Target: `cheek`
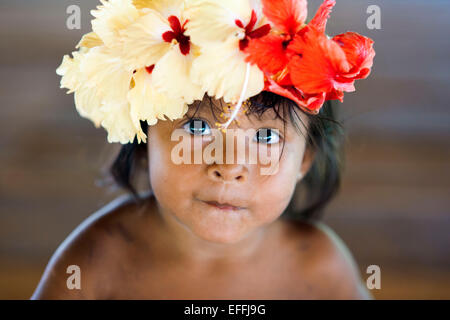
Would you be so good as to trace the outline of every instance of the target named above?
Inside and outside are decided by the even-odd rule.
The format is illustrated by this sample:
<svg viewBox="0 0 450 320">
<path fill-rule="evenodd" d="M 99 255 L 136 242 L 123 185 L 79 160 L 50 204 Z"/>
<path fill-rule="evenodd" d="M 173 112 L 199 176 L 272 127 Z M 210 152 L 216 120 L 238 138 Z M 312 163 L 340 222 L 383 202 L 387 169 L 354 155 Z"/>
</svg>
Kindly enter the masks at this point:
<svg viewBox="0 0 450 320">
<path fill-rule="evenodd" d="M 297 180 L 296 179 L 301 166 L 303 153 L 301 146 L 293 144 L 286 143 L 282 156 L 279 162 L 278 171 L 273 175 L 264 176 L 260 175 L 257 180 L 257 188 L 255 185 L 255 212 L 258 212 L 259 219 L 266 220 L 276 219 L 280 215 L 281 215 L 288 205 L 295 190 Z"/>
<path fill-rule="evenodd" d="M 151 138 L 148 143 L 149 175 L 150 184 L 154 194 L 160 206 L 177 217 L 180 221 L 187 222 L 192 214 L 192 209 L 195 204 L 194 197 L 196 190 L 201 189 L 204 180 L 200 179 L 205 173 L 205 169 L 203 165 L 191 164 L 176 164 L 172 159 L 172 151 L 177 150 L 176 147 L 180 141 L 171 141 L 170 128 L 164 130 L 155 130 L 151 133 Z"/>
<path fill-rule="evenodd" d="M 170 208 L 176 205 L 182 205 L 184 200 L 188 199 L 191 192 L 193 178 L 198 174 L 195 165 L 176 165 L 171 158 L 171 153 L 175 143 L 167 139 L 153 136 L 151 142 L 149 141 L 148 151 L 149 165 L 149 178 L 152 189 L 156 197 L 162 206 Z"/>
</svg>

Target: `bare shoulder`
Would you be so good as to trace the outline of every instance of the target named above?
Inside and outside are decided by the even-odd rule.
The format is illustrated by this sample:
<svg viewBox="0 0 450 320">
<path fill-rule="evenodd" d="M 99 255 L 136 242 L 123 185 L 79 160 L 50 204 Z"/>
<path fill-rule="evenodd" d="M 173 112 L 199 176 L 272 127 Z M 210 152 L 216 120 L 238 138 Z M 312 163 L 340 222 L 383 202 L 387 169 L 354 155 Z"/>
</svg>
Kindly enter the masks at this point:
<svg viewBox="0 0 450 320">
<path fill-rule="evenodd" d="M 360 272 L 355 260 L 350 251 L 343 241 L 330 227 L 320 222 L 310 223 L 290 220 L 285 222 L 290 238 L 290 242 L 295 245 L 295 249 L 299 258 L 299 262 L 308 277 L 314 282 L 311 286 L 313 291 L 320 297 L 324 299 L 372 299 L 361 278 Z"/>
<path fill-rule="evenodd" d="M 142 205 L 136 204 L 130 196 L 123 196 L 114 200 L 87 218 L 75 229 L 68 236 L 59 246 L 52 256 L 31 299 L 95 299 L 103 296 L 108 290 L 109 282 L 107 278 L 114 272 L 113 268 L 118 264 L 113 262 L 122 259 L 126 248 L 134 241 L 136 226 L 142 218 Z M 79 272 L 80 289 L 76 288 L 69 289 L 68 283 L 76 284 L 75 279 L 70 277 Z"/>
</svg>

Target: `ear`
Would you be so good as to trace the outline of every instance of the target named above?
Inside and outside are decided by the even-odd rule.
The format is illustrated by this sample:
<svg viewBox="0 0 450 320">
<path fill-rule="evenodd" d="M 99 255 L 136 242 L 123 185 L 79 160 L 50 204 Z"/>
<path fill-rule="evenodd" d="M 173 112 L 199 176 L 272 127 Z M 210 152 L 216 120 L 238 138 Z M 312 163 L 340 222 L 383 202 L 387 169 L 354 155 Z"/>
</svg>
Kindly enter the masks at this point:
<svg viewBox="0 0 450 320">
<path fill-rule="evenodd" d="M 307 146 L 304 154 L 302 163 L 299 172 L 297 176 L 297 184 L 305 176 L 310 169 L 315 159 L 316 153 L 315 149 L 309 146 Z"/>
</svg>

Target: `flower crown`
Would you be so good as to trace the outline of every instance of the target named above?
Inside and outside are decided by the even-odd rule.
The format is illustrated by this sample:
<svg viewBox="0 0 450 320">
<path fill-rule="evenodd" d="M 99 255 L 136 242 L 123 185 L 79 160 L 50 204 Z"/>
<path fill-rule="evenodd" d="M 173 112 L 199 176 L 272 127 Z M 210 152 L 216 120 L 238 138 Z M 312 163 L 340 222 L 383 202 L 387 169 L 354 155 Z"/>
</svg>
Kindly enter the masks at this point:
<svg viewBox="0 0 450 320">
<path fill-rule="evenodd" d="M 140 125 L 141 120 L 153 126 L 159 120 L 182 118 L 188 110 L 188 105 L 204 97 L 205 93 L 235 106 L 227 122 L 219 125 L 225 128 L 232 122 L 246 100 L 262 91 L 268 91 L 293 100 L 304 113 L 317 114 L 326 100 L 343 100 L 344 92 L 355 91 L 354 80 L 366 78 L 370 74 L 374 56 L 373 40 L 353 32 L 347 32 L 331 38 L 325 34 L 327 19 L 335 4 L 335 0 L 325 0 L 312 20 L 307 25 L 307 0 L 100 0 L 102 4 L 92 11 L 92 32 L 84 35 L 70 58 L 66 54 L 56 73 L 61 76 L 61 88 L 69 89 L 68 93 L 74 93 L 75 105 L 80 115 L 91 120 L 97 128 L 101 126 L 107 130 L 109 142 L 131 143 L 136 138 L 139 143 L 147 138 Z"/>
</svg>

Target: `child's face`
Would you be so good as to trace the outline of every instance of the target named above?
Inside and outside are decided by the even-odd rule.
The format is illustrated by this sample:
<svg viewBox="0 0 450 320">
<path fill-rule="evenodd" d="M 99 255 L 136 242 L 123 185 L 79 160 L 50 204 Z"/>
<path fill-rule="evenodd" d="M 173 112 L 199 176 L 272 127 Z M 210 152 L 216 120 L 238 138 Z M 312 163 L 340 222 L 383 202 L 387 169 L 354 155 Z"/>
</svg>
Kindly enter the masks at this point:
<svg viewBox="0 0 450 320">
<path fill-rule="evenodd" d="M 226 145 L 227 139 L 231 140 L 232 136 L 227 137 L 226 133 L 221 133 L 223 137 L 223 164 L 214 163 L 208 164 L 203 161 L 199 164 L 175 164 L 172 157 L 172 151 L 176 145 L 180 145 L 180 140 L 171 141 L 172 133 L 176 130 L 183 133 L 183 139 L 199 139 L 203 149 L 212 142 L 210 129 L 217 129 L 209 100 L 204 100 L 192 120 L 188 120 L 195 112 L 196 107 L 191 107 L 183 119 L 160 121 L 155 125 L 149 127 L 148 141 L 149 176 L 151 186 L 161 210 L 202 239 L 221 243 L 235 243 L 253 231 L 266 226 L 278 218 L 283 212 L 289 203 L 297 183 L 306 172 L 310 164 L 310 156 L 306 155 L 306 129 L 301 123 L 302 135 L 295 130 L 294 126 L 288 119 L 285 133 L 282 119 L 275 119 L 275 111 L 269 108 L 260 119 L 255 115 L 238 114 L 239 125 L 231 124 L 228 129 L 238 129 L 246 130 L 252 128 L 261 134 L 243 145 L 248 150 L 249 143 L 257 145 L 258 150 L 278 150 L 279 154 L 276 158 L 278 169 L 276 173 L 271 175 L 261 175 L 261 168 L 269 166 L 258 163 L 250 163 L 247 157 L 244 163 L 236 161 L 230 163 L 225 160 L 227 152 Z M 206 203 L 205 201 L 227 203 L 242 208 L 235 210 L 225 210 Z M 303 123 L 307 125 L 307 118 L 302 112 L 298 111 Z M 261 129 L 277 129 L 280 135 L 279 142 L 275 131 L 266 131 Z M 214 101 L 217 106 L 224 106 L 224 101 Z M 268 136 L 273 137 L 270 144 L 263 138 Z M 221 123 L 226 122 L 216 114 Z M 199 131 L 193 131 L 196 128 L 204 129 Z M 282 154 L 283 140 L 285 144 Z M 234 146 L 238 145 L 235 139 Z"/>
</svg>

